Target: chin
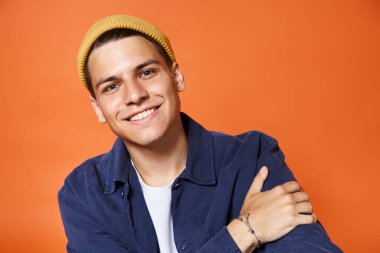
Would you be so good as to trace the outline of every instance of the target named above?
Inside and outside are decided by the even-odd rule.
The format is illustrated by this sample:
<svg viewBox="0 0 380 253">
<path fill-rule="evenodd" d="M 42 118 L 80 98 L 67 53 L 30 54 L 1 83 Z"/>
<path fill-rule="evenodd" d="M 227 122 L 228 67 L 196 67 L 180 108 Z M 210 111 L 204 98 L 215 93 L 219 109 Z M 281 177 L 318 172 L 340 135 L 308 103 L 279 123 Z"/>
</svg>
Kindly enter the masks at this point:
<svg viewBox="0 0 380 253">
<path fill-rule="evenodd" d="M 147 147 L 155 144 L 161 142 L 159 141 L 163 139 L 164 133 L 160 131 L 150 131 L 141 134 L 137 133 L 133 136 L 127 136 L 119 135 L 124 141 L 127 146 L 130 145 L 144 146 Z"/>
</svg>

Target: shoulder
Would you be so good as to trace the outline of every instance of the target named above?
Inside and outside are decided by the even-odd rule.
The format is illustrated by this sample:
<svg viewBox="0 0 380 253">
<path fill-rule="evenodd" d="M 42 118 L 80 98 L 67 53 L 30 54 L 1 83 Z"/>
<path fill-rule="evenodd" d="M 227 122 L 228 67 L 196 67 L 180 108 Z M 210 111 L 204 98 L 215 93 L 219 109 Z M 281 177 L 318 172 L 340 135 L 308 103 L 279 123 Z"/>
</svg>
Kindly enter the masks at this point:
<svg viewBox="0 0 380 253">
<path fill-rule="evenodd" d="M 262 132 L 255 130 L 250 131 L 236 135 L 231 135 L 223 133 L 211 131 L 210 132 L 213 138 L 214 145 L 217 147 L 222 147 L 231 149 L 239 149 L 243 148 L 244 149 L 248 148 L 249 149 L 253 149 L 251 148 L 257 149 L 258 154 L 265 152 L 267 149 L 277 145 L 277 140 L 274 138 Z"/>
<path fill-rule="evenodd" d="M 105 184 L 106 174 L 105 170 L 103 168 L 108 163 L 109 157 L 109 152 L 104 154 L 93 157 L 85 161 L 74 169 L 72 171 L 66 178 L 63 185 L 58 193 L 59 201 L 66 195 L 73 194 L 77 197 L 85 196 L 90 188 L 103 188 L 104 184 Z"/>
<path fill-rule="evenodd" d="M 248 165 L 252 165 L 256 164 L 259 160 L 267 156 L 267 154 L 278 148 L 277 140 L 270 136 L 262 132 L 258 131 L 251 131 L 243 133 L 236 135 L 231 135 L 223 133 L 210 131 L 213 141 L 215 160 L 217 167 L 231 167 L 232 163 L 235 167 L 236 164 Z"/>
<path fill-rule="evenodd" d="M 234 136 L 212 132 L 214 142 L 215 162 L 217 166 L 229 172 L 239 170 L 239 174 L 244 175 L 243 181 L 248 179 L 250 183 L 262 166 L 268 167 L 270 172 L 263 189 L 267 190 L 289 181 L 295 180 L 294 176 L 288 167 L 285 162 L 285 156 L 280 148 L 276 139 L 260 131 L 251 131 Z"/>
</svg>

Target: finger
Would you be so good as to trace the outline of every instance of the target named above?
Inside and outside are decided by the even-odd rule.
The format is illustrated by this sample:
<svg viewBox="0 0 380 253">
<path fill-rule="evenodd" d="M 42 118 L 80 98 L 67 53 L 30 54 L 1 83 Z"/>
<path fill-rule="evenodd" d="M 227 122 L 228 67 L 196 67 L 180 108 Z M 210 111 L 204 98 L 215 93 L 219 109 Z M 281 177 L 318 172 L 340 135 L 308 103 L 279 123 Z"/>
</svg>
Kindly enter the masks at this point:
<svg viewBox="0 0 380 253">
<path fill-rule="evenodd" d="M 289 181 L 291 182 L 287 182 L 279 186 L 276 186 L 280 188 L 280 190 L 284 192 L 285 193 L 291 193 L 300 192 L 301 190 L 301 186 L 295 181 Z"/>
<path fill-rule="evenodd" d="M 304 214 L 311 214 L 313 210 L 313 208 L 310 202 L 300 202 L 302 203 L 297 203 L 295 206 L 295 210 L 297 213 Z"/>
<path fill-rule="evenodd" d="M 318 218 L 316 214 L 314 213 L 312 213 L 313 219 L 313 223 L 316 223 L 318 220 Z"/>
<path fill-rule="evenodd" d="M 312 214 L 299 214 L 296 219 L 296 225 L 307 224 L 311 224 L 317 222 L 317 217 L 314 213 Z"/>
<path fill-rule="evenodd" d="M 307 193 L 302 191 L 298 192 L 292 193 L 293 200 L 297 203 L 301 202 L 305 202 L 309 201 L 309 197 Z"/>
<path fill-rule="evenodd" d="M 266 166 L 262 166 L 260 170 L 255 177 L 251 186 L 248 192 L 248 194 L 255 194 L 261 192 L 263 185 L 268 175 L 268 169 Z"/>
</svg>

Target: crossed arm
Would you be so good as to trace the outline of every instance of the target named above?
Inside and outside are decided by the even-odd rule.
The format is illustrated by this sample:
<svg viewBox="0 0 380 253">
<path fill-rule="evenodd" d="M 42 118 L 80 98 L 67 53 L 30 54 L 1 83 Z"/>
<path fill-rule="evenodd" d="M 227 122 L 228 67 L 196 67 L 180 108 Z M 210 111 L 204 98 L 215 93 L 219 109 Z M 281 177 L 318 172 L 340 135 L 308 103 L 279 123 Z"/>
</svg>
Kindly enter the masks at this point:
<svg viewBox="0 0 380 253">
<path fill-rule="evenodd" d="M 267 191 L 262 192 L 263 185 L 268 175 L 268 168 L 263 166 L 254 179 L 252 184 L 246 196 L 241 211 L 241 217 L 245 223 L 240 220 L 234 220 L 228 224 L 227 228 L 233 239 L 242 252 L 251 252 L 260 244 L 264 244 L 278 239 L 287 234 L 296 227 L 302 224 L 309 224 L 317 222 L 317 216 L 312 212 L 312 207 L 307 194 L 297 182 L 293 181 L 285 183 Z M 249 233 L 249 229 L 253 230 L 255 234 Z"/>
<path fill-rule="evenodd" d="M 268 168 L 263 167 L 255 177 L 249 190 L 245 198 L 241 211 L 242 216 L 246 217 L 248 214 L 248 222 L 256 234 L 257 238 L 249 233 L 246 225 L 240 221 L 236 220 L 231 221 L 220 235 L 213 238 L 196 252 L 240 252 L 252 252 L 258 245 L 258 237 L 262 245 L 276 240 L 284 236 L 293 230 L 298 232 L 294 233 L 297 239 L 287 236 L 287 240 L 281 240 L 281 245 L 286 247 L 301 247 L 299 251 L 293 252 L 304 252 L 304 250 L 319 244 L 321 239 L 327 242 L 328 238 L 322 233 L 323 229 L 319 224 L 309 227 L 305 227 L 301 229 L 295 229 L 298 225 L 316 223 L 316 216 L 312 212 L 312 208 L 307 195 L 297 183 L 293 181 L 282 184 L 275 187 L 270 190 L 262 191 L 263 185 L 268 175 Z M 67 248 L 68 252 L 92 252 L 113 252 L 126 253 L 130 252 L 117 239 L 106 233 L 99 223 L 90 216 L 85 215 L 86 208 L 78 199 L 75 192 L 68 184 L 59 194 L 59 200 L 62 217 L 65 227 L 71 233 L 67 234 L 69 241 Z M 316 243 L 310 244 L 309 238 L 303 242 L 299 241 L 299 235 L 302 234 L 301 239 L 307 229 L 308 238 L 313 237 Z M 218 241 L 230 238 L 229 249 L 223 248 Z M 338 249 L 329 251 L 322 250 L 315 250 L 310 252 L 342 252 Z M 270 252 L 278 252 L 267 247 Z M 331 247 L 328 242 L 327 247 Z M 234 246 L 234 242 L 238 247 Z"/>
</svg>

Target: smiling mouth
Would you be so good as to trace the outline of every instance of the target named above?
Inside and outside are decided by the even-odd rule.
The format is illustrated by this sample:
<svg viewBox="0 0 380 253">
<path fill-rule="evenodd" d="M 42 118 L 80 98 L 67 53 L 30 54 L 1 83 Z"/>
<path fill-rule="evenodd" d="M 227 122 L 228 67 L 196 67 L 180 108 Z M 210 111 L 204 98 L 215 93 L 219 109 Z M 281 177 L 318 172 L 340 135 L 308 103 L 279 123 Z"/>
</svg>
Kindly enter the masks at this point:
<svg viewBox="0 0 380 253">
<path fill-rule="evenodd" d="M 126 120 L 131 121 L 133 121 L 131 122 L 142 120 L 153 114 L 156 110 L 157 111 L 160 106 L 156 106 L 158 107 L 151 108 L 149 109 L 134 115 L 134 116 L 131 117 Z"/>
</svg>

